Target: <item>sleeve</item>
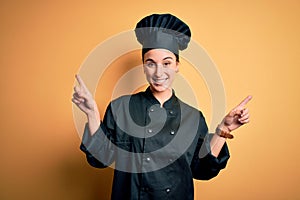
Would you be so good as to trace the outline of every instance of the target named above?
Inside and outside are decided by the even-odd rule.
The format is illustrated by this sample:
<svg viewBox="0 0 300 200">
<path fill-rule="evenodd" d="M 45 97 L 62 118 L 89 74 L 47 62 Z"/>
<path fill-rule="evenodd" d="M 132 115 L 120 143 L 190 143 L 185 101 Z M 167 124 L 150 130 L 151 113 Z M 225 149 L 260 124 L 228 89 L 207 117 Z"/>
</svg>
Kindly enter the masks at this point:
<svg viewBox="0 0 300 200">
<path fill-rule="evenodd" d="M 213 135 L 214 134 L 207 134 L 208 130 L 206 123 L 204 118 L 202 118 L 203 121 L 200 120 L 200 125 L 199 130 L 201 135 L 198 139 L 197 145 L 194 154 L 191 165 L 192 175 L 193 173 L 193 178 L 201 180 L 208 180 L 215 177 L 219 174 L 220 170 L 224 169 L 226 167 L 228 159 L 230 158 L 230 156 L 227 144 L 225 143 L 221 150 L 220 154 L 216 157 L 211 154 L 210 141 Z M 202 136 L 204 135 L 205 137 Z"/>
<path fill-rule="evenodd" d="M 104 168 L 112 164 L 112 163 L 115 159 L 114 158 L 114 146 L 113 142 L 115 126 L 115 122 L 112 114 L 110 104 L 105 114 L 105 116 L 103 122 L 101 122 L 100 126 L 96 132 L 96 133 L 91 136 L 87 123 L 85 126 L 81 144 L 80 146 L 80 150 L 84 152 L 86 155 L 87 162 L 92 166 L 98 168 Z"/>
</svg>

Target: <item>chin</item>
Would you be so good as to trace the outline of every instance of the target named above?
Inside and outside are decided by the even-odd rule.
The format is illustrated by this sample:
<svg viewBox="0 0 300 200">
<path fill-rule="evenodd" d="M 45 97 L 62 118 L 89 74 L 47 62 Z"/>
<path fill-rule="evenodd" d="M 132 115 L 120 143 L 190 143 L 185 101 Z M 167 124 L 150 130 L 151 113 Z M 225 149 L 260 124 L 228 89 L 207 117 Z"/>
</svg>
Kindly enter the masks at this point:
<svg viewBox="0 0 300 200">
<path fill-rule="evenodd" d="M 164 92 L 168 90 L 169 88 L 165 86 L 159 85 L 151 85 L 152 90 L 156 92 Z"/>
</svg>

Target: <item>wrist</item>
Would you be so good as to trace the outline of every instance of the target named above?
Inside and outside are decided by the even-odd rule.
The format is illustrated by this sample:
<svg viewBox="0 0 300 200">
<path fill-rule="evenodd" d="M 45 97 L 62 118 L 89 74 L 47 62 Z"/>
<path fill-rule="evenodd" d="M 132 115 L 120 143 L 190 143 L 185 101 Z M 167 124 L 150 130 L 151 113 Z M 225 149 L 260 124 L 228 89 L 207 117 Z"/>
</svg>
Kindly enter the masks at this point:
<svg viewBox="0 0 300 200">
<path fill-rule="evenodd" d="M 100 115 L 98 109 L 94 110 L 90 110 L 90 111 L 86 113 L 88 121 L 100 121 Z"/>
<path fill-rule="evenodd" d="M 95 134 L 99 127 L 101 122 L 100 120 L 100 116 L 99 116 L 98 112 L 89 112 L 89 114 L 87 114 L 87 118 L 89 126 L 89 130 L 92 137 Z"/>
<path fill-rule="evenodd" d="M 231 131 L 227 126 L 222 123 L 218 125 L 215 132 L 218 136 L 222 137 L 228 139 L 226 138 L 231 139 L 235 137 L 230 133 Z"/>
<path fill-rule="evenodd" d="M 90 112 L 87 114 L 87 118 L 90 119 L 96 119 L 100 118 L 99 113 L 95 111 L 96 112 Z"/>
<path fill-rule="evenodd" d="M 92 117 L 96 115 L 100 115 L 99 114 L 98 108 L 96 102 L 92 102 L 94 103 L 91 103 L 88 107 L 86 114 L 88 117 Z"/>
</svg>

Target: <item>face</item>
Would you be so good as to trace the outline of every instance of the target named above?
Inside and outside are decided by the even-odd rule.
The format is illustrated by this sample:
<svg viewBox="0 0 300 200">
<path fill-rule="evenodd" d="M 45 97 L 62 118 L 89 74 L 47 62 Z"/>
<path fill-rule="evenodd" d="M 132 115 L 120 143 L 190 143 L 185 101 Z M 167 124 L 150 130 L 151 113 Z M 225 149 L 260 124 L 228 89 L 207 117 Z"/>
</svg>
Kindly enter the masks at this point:
<svg viewBox="0 0 300 200">
<path fill-rule="evenodd" d="M 144 72 L 146 76 L 148 82 L 149 82 L 151 90 L 154 92 L 161 92 L 170 91 L 175 75 L 178 71 L 179 67 L 179 63 L 176 60 L 175 54 L 167 50 L 163 49 L 152 49 L 144 54 Z"/>
</svg>

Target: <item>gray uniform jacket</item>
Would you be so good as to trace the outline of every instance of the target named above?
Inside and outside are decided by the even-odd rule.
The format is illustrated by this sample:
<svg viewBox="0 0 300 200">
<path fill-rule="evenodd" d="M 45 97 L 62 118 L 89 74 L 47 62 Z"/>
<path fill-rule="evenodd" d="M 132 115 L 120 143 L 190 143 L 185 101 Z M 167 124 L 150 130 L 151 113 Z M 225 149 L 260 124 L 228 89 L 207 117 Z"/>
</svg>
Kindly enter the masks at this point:
<svg viewBox="0 0 300 200">
<path fill-rule="evenodd" d="M 214 157 L 210 152 L 208 129 L 204 117 L 200 111 L 184 103 L 176 97 L 174 90 L 172 97 L 161 106 L 148 87 L 148 90 L 133 95 L 123 96 L 111 102 L 106 111 L 103 121 L 95 134 L 91 136 L 87 125 L 86 125 L 80 148 L 86 155 L 88 163 L 94 167 L 99 168 L 103 168 L 109 166 L 114 162 L 114 175 L 112 192 L 111 197 L 112 200 L 163 200 L 167 199 L 178 200 L 194 200 L 194 193 L 193 178 L 197 179 L 206 180 L 210 179 L 218 175 L 219 171 L 225 167 L 229 158 L 229 152 L 226 143 L 223 147 L 218 157 Z"/>
</svg>

